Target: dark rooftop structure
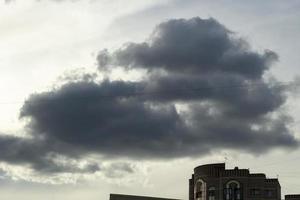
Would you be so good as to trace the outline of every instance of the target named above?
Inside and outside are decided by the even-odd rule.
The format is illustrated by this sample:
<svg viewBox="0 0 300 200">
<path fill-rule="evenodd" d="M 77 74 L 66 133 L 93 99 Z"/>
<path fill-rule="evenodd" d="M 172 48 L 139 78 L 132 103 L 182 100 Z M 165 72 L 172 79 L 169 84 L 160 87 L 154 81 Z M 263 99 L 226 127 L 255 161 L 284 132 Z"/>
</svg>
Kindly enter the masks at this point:
<svg viewBox="0 0 300 200">
<path fill-rule="evenodd" d="M 285 195 L 285 200 L 300 200 L 300 194 L 288 194 L 290 195 Z"/>
<path fill-rule="evenodd" d="M 175 200 L 177 199 L 163 198 L 152 197 L 140 196 L 128 195 L 118 194 L 110 194 L 110 200 Z"/>
</svg>

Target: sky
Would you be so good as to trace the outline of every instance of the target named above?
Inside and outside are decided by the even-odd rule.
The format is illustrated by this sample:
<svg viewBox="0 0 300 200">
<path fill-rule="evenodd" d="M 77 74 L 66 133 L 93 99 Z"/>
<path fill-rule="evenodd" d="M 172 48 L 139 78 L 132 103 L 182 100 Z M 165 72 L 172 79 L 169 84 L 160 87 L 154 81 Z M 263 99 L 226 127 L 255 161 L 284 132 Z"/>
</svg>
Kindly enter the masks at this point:
<svg viewBox="0 0 300 200">
<path fill-rule="evenodd" d="M 252 172 L 261 172 L 272 178 L 279 177 L 283 194 L 300 193 L 299 174 L 300 108 L 299 104 L 300 58 L 298 54 L 300 43 L 296 41 L 300 34 L 300 2 L 296 0 L 285 1 L 277 0 L 258 1 L 206 0 L 125 0 L 7 0 L 0 3 L 0 191 L 1 199 L 49 200 L 70 199 L 108 199 L 110 193 L 119 193 L 188 199 L 188 180 L 197 165 L 225 161 L 228 168 L 238 167 L 248 169 Z"/>
</svg>

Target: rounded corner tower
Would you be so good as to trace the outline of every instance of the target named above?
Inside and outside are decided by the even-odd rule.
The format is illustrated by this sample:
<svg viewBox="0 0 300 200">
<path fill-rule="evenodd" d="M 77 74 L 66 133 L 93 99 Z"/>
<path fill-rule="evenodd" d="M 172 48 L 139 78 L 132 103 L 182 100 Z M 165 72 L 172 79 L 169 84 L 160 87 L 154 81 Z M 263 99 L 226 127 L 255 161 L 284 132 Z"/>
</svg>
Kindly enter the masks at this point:
<svg viewBox="0 0 300 200">
<path fill-rule="evenodd" d="M 198 166 L 194 168 L 194 172 L 189 182 L 189 200 L 248 200 L 257 199 L 280 200 L 281 198 L 280 186 L 278 180 L 279 179 L 267 179 L 265 174 L 259 173 L 251 174 L 248 169 L 239 169 L 237 166 L 233 169 L 225 169 L 225 163 L 216 163 L 212 164 L 207 164 Z"/>
</svg>

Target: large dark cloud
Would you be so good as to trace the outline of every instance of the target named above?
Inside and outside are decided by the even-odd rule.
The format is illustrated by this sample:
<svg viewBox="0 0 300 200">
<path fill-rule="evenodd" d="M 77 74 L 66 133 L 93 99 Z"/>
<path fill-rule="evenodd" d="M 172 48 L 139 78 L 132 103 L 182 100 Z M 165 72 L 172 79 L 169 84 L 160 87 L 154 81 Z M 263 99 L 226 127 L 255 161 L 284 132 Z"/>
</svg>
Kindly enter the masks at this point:
<svg viewBox="0 0 300 200">
<path fill-rule="evenodd" d="M 253 100 L 242 104 L 243 99 L 247 100 L 247 96 L 237 98 L 231 103 L 226 99 L 213 95 L 208 97 L 204 100 L 206 92 L 200 96 L 192 91 L 192 98 L 184 98 L 190 91 L 182 91 L 176 96 L 174 91 L 168 91 L 170 95 L 156 90 L 147 93 L 147 86 L 145 82 L 105 81 L 99 84 L 92 82 L 82 82 L 70 83 L 55 91 L 32 95 L 29 101 L 24 105 L 21 116 L 30 118 L 30 127 L 35 137 L 40 137 L 59 142 L 70 146 L 59 151 L 63 154 L 69 154 L 70 148 L 75 149 L 82 155 L 89 153 L 99 153 L 108 157 L 155 158 L 171 158 L 200 155 L 207 153 L 214 149 L 228 148 L 233 149 L 241 149 L 256 153 L 260 153 L 274 147 L 297 147 L 297 141 L 289 132 L 287 125 L 288 119 L 280 116 L 276 119 L 272 120 L 267 113 L 273 110 L 272 106 L 259 105 L 268 99 L 264 99 L 254 100 L 262 94 L 255 95 L 255 93 L 265 93 L 266 88 L 254 90 Z M 179 112 L 170 101 L 189 102 L 187 111 Z M 235 95 L 230 95 L 226 98 L 234 99 Z M 251 108 L 255 105 L 256 101 L 259 108 Z M 275 99 L 271 99 L 270 103 L 274 104 Z M 238 90 L 248 90 L 242 87 Z"/>
<path fill-rule="evenodd" d="M 125 66 L 130 69 L 133 68 L 145 68 L 149 70 L 158 69 L 164 69 L 169 72 L 188 73 L 195 73 L 199 74 L 215 72 L 224 72 L 234 74 L 238 74 L 250 78 L 260 78 L 264 72 L 277 57 L 275 53 L 271 51 L 267 51 L 263 54 L 261 54 L 251 51 L 246 41 L 235 37 L 229 30 L 212 18 L 205 20 L 198 18 L 194 18 L 189 20 L 183 19 L 171 20 L 158 25 L 152 34 L 149 42 L 139 43 L 128 43 L 122 48 L 114 52 L 110 55 L 108 52 L 102 51 L 98 57 L 100 68 L 107 67 L 107 65 L 118 65 Z"/>
<path fill-rule="evenodd" d="M 94 171 L 99 169 L 92 163 L 84 169 L 78 169 L 72 165 L 65 169 L 53 162 L 59 156 L 81 159 L 88 155 L 93 154 L 112 159 L 122 157 L 137 159 L 162 159 L 203 155 L 218 150 L 225 149 L 242 150 L 246 152 L 258 154 L 276 148 L 296 148 L 299 143 L 288 128 L 290 117 L 281 110 L 287 98 L 286 87 L 278 84 L 275 80 L 269 81 L 263 78 L 273 62 L 277 60 L 277 54 L 267 49 L 264 53 L 254 52 L 247 42 L 213 19 L 192 18 L 188 19 L 169 20 L 157 26 L 147 42 L 141 43 L 129 43 L 113 52 L 106 50 L 101 51 L 98 56 L 99 70 L 106 73 L 118 66 L 127 70 L 146 69 L 144 80 L 135 82 L 106 80 L 99 82 L 92 79 L 72 80 L 51 91 L 31 95 L 21 109 L 21 119 L 27 119 L 31 139 L 0 138 L 2 154 L 0 159 L 7 162 L 23 162 L 31 164 L 38 171 Z"/>
<path fill-rule="evenodd" d="M 35 137 L 41 137 L 59 141 L 73 146 L 77 149 L 82 149 L 83 152 L 88 151 L 94 151 L 113 156 L 119 156 L 146 154 L 151 154 L 155 155 L 155 152 L 163 153 L 168 148 L 163 144 L 168 140 L 181 135 L 184 125 L 175 108 L 173 105 L 153 105 L 147 103 L 141 98 L 131 96 L 132 93 L 138 92 L 140 83 L 135 83 L 118 81 L 116 82 L 105 81 L 100 84 L 89 82 L 84 82 L 72 83 L 65 85 L 57 91 L 48 92 L 41 94 L 33 95 L 30 99 L 24 106 L 21 113 L 21 117 L 29 117 L 31 121 L 30 126 Z"/>
</svg>

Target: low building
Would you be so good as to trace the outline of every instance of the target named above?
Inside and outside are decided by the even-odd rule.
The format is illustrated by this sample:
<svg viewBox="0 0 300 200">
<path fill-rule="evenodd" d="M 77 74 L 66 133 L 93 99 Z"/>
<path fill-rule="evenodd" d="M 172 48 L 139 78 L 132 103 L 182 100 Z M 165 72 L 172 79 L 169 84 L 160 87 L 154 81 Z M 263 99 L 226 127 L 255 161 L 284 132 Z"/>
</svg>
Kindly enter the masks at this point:
<svg viewBox="0 0 300 200">
<path fill-rule="evenodd" d="M 191 178 L 189 181 L 189 200 L 281 200 L 281 187 L 277 178 L 266 178 L 265 173 L 250 173 L 249 169 L 239 169 L 237 166 L 233 169 L 225 169 L 225 163 L 218 163 L 216 164 L 211 164 L 201 165 L 195 168 Z M 162 198 L 139 196 L 116 194 L 110 194 L 110 200 L 175 200 L 177 199 Z M 300 200 L 300 194 L 291 194 L 289 195 L 285 195 L 285 200 Z"/>
<path fill-rule="evenodd" d="M 300 200 L 300 194 L 288 194 L 290 195 L 285 195 L 285 200 Z"/>
<path fill-rule="evenodd" d="M 128 195 L 118 194 L 110 194 L 110 200 L 175 200 L 177 199 L 161 198 L 152 197 L 140 196 Z"/>
<path fill-rule="evenodd" d="M 194 169 L 194 173 L 189 181 L 189 200 L 260 200 L 264 199 L 269 200 L 281 200 L 281 188 L 278 179 L 268 179 L 265 174 L 261 173 L 250 173 L 248 169 L 239 169 L 237 166 L 233 169 L 225 169 L 225 163 L 220 163 L 218 164 L 211 164 L 203 165 L 199 166 Z"/>
</svg>

